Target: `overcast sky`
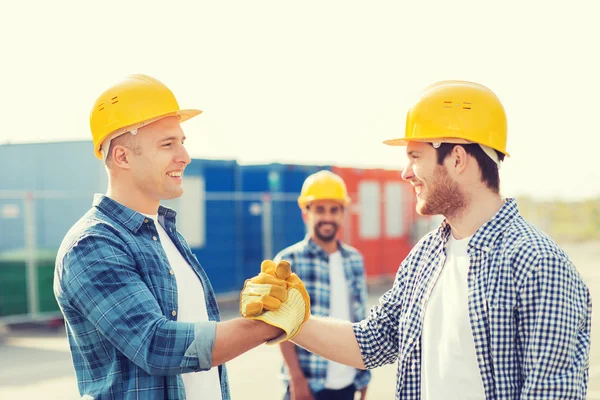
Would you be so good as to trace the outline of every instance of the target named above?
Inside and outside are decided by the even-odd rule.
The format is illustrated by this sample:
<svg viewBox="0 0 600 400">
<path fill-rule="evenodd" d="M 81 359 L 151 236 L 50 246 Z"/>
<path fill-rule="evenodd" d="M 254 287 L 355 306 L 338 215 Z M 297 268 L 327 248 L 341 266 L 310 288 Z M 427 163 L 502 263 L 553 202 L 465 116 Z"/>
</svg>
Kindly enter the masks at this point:
<svg viewBox="0 0 600 400">
<path fill-rule="evenodd" d="M 473 80 L 489 87 L 501 98 L 508 116 L 510 154 L 501 171 L 502 191 L 505 196 L 528 195 L 537 198 L 584 199 L 600 195 L 599 149 L 600 141 L 600 63 L 597 52 L 600 33 L 597 2 L 589 1 L 420 1 L 174 1 L 20 1 L 3 2 L 0 7 L 1 67 L 0 81 L 3 128 L 0 132 L 0 143 L 90 139 L 89 112 L 96 97 L 114 82 L 131 73 L 145 73 L 157 78 L 172 88 L 182 108 L 200 108 L 205 113 L 184 124 L 189 152 L 196 158 L 235 159 L 242 163 L 317 163 L 350 166 L 401 168 L 405 163 L 404 149 L 385 146 L 380 141 L 403 135 L 406 111 L 418 93 L 432 82 L 449 79 Z"/>
</svg>

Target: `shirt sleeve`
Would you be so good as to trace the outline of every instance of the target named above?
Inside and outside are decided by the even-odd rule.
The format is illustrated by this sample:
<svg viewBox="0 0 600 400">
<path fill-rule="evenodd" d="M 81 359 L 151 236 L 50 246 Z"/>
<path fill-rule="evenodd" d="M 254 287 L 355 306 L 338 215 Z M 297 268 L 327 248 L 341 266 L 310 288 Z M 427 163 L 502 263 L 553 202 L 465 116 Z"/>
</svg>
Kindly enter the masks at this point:
<svg viewBox="0 0 600 400">
<path fill-rule="evenodd" d="M 64 256 L 62 262 L 61 281 L 62 303 L 74 309 L 92 324 L 98 332 L 118 350 L 138 366 L 151 375 L 169 375 L 210 369 L 212 362 L 212 352 L 216 331 L 216 322 L 187 323 L 172 321 L 166 318 L 150 289 L 140 276 L 135 263 L 122 242 L 115 237 L 95 235 L 82 238 Z"/>
<path fill-rule="evenodd" d="M 401 310 L 401 295 L 404 290 L 404 270 L 407 260 L 405 260 L 400 267 L 395 280 L 393 287 L 380 298 L 379 303 L 371 309 L 367 318 L 357 323 L 353 324 L 354 333 L 358 343 L 363 359 L 364 364 L 367 369 L 372 369 L 377 367 L 395 362 L 398 357 L 399 345 L 399 321 Z"/>
<path fill-rule="evenodd" d="M 353 263 L 356 286 L 355 290 L 358 297 L 358 301 L 360 305 L 357 310 L 359 319 L 364 319 L 366 316 L 366 311 L 368 304 L 368 296 L 366 280 L 366 275 L 363 256 L 359 253 L 359 262 Z M 371 379 L 371 372 L 357 369 L 357 374 L 354 382 L 357 390 L 361 390 L 368 386 Z"/>
<path fill-rule="evenodd" d="M 585 399 L 587 387 L 589 363 L 591 320 L 591 298 L 588 289 L 569 260 L 555 255 L 541 256 L 520 290 L 521 301 L 518 308 L 519 334 L 523 355 L 523 366 L 524 382 L 521 398 L 526 399 L 558 398 Z"/>
</svg>

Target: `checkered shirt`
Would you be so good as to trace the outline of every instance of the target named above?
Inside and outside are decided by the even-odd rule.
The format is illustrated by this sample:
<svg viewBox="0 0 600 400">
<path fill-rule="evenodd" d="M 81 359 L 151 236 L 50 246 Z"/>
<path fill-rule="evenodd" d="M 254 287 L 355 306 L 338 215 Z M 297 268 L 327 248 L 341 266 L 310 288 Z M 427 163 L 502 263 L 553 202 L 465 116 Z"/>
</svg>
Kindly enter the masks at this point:
<svg viewBox="0 0 600 400">
<path fill-rule="evenodd" d="M 329 256 L 307 235 L 304 240 L 283 250 L 275 257 L 276 261 L 283 259 L 290 261 L 293 270 L 303 281 L 311 300 L 311 314 L 319 316 L 329 316 L 330 308 L 330 281 Z M 360 321 L 366 317 L 367 292 L 363 256 L 354 248 L 345 244 L 338 242 L 343 261 L 343 265 L 347 284 L 350 292 L 350 303 L 352 322 Z M 301 368 L 313 391 L 317 392 L 325 388 L 328 360 L 299 347 L 295 346 Z M 370 371 L 358 370 L 354 381 L 357 391 L 367 386 L 371 378 Z M 283 378 L 286 383 L 290 380 L 285 365 Z"/>
<path fill-rule="evenodd" d="M 480 374 L 487 399 L 584 399 L 587 391 L 591 325 L 591 299 L 589 291 L 575 267 L 564 252 L 549 237 L 520 217 L 515 199 L 508 199 L 495 216 L 481 227 L 469 241 L 468 306 Z M 368 318 L 354 325 L 354 330 L 366 367 L 370 369 L 398 361 L 396 399 L 420 399 L 421 363 L 421 338 L 424 313 L 429 297 L 446 259 L 446 243 L 450 234 L 450 227 L 444 220 L 439 229 L 428 234 L 417 244 L 400 266 L 392 289 L 382 296 L 379 304 L 371 309 Z"/>
<path fill-rule="evenodd" d="M 177 287 L 153 221 L 105 196 L 96 195 L 92 209 L 75 224 L 67 234 L 58 252 L 55 273 L 54 292 L 64 318 L 80 395 L 99 400 L 185 399 L 185 391 L 180 374 L 210 369 L 211 356 L 214 339 L 214 321 L 219 321 L 219 313 L 214 293 L 206 274 L 183 238 L 175 229 L 175 211 L 163 207 L 159 208 L 158 219 L 179 251 L 196 272 L 204 287 L 206 307 L 210 322 L 189 323 L 177 322 Z M 223 400 L 230 399 L 226 370 L 224 365 L 218 368 Z M 198 335 L 207 332 L 205 336 Z"/>
</svg>

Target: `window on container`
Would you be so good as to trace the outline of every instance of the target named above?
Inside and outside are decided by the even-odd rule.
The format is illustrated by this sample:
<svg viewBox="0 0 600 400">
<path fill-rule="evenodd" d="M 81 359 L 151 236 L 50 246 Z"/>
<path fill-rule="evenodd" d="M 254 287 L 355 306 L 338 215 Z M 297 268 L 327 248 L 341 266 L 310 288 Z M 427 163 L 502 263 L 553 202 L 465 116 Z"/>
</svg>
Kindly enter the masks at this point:
<svg viewBox="0 0 600 400">
<path fill-rule="evenodd" d="M 405 223 L 404 216 L 406 212 L 403 191 L 403 185 L 399 182 L 387 182 L 384 190 L 385 194 L 385 231 L 387 237 L 394 238 L 402 237 L 405 233 Z"/>
<path fill-rule="evenodd" d="M 358 184 L 358 199 L 360 204 L 359 233 L 360 237 L 366 239 L 379 238 L 381 235 L 381 217 L 380 212 L 381 208 L 380 187 L 379 183 L 374 181 L 364 181 Z"/>
<path fill-rule="evenodd" d="M 165 202 L 165 206 L 174 208 L 177 212 L 177 229 L 184 237 L 191 248 L 199 248 L 204 247 L 205 243 L 206 226 L 205 201 L 205 182 L 203 177 L 195 176 L 185 176 L 182 182 L 184 193 L 181 197 L 176 200 Z"/>
</svg>

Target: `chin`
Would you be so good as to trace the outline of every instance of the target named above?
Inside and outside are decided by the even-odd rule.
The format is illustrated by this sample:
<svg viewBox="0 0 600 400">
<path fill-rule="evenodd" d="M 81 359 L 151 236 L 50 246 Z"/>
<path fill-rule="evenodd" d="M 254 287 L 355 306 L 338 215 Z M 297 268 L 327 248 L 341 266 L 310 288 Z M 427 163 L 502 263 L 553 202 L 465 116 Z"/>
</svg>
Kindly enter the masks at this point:
<svg viewBox="0 0 600 400">
<path fill-rule="evenodd" d="M 429 211 L 427 208 L 427 204 L 426 203 L 422 201 L 418 201 L 416 207 L 416 211 L 419 215 L 424 216 L 435 215 L 435 213 L 432 213 L 430 209 Z"/>
<path fill-rule="evenodd" d="M 165 194 L 165 195 L 163 198 L 163 200 L 170 200 L 178 198 L 182 196 L 183 194 L 183 190 L 179 190 L 177 191 L 173 191 Z"/>
</svg>

